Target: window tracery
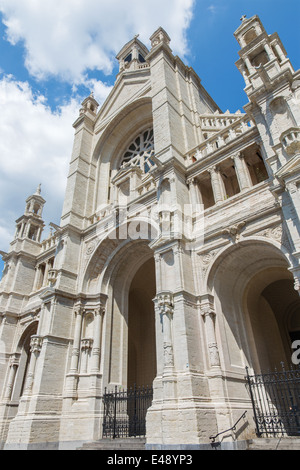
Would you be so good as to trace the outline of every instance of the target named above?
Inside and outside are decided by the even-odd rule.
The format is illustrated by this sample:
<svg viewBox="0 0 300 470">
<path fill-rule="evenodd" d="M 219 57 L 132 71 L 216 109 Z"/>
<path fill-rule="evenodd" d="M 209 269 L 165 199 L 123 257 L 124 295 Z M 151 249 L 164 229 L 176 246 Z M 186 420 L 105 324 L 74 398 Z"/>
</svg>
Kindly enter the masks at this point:
<svg viewBox="0 0 300 470">
<path fill-rule="evenodd" d="M 138 166 L 147 174 L 154 163 L 151 158 L 154 154 L 154 138 L 153 129 L 151 128 L 143 132 L 138 135 L 134 140 L 128 147 L 123 156 L 121 164 L 121 169 L 126 168 L 134 166 Z"/>
</svg>

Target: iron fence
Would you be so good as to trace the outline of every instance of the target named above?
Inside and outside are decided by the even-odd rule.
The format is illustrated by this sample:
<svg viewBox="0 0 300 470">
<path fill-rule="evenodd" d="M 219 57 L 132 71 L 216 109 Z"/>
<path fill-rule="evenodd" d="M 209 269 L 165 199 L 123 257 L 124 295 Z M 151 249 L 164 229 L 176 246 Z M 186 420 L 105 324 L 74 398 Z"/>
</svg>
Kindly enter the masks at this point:
<svg viewBox="0 0 300 470">
<path fill-rule="evenodd" d="M 246 370 L 246 379 L 252 403 L 256 428 L 256 433 L 258 437 L 263 435 L 268 436 L 300 436 L 300 368 L 285 370 L 283 363 L 282 370 L 260 374 L 250 375 L 248 367 Z"/>
<path fill-rule="evenodd" d="M 106 388 L 103 398 L 104 407 L 103 428 L 103 438 L 110 438 L 114 439 L 118 438 L 141 437 L 146 436 L 146 414 L 149 407 L 151 406 L 153 398 L 153 391 L 152 387 L 136 387 L 126 390 L 121 390 L 116 386 L 114 391 L 108 391 Z"/>
</svg>

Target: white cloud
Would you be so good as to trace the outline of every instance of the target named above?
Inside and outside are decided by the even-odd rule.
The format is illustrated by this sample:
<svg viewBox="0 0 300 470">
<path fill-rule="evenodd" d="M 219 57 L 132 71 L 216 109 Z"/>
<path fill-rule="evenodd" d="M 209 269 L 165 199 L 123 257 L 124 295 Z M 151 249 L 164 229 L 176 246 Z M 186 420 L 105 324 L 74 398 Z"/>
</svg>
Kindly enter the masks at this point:
<svg viewBox="0 0 300 470">
<path fill-rule="evenodd" d="M 25 199 L 35 191 L 39 183 L 42 183 L 42 194 L 47 201 L 44 213 L 45 217 L 58 224 L 62 208 L 70 158 L 72 150 L 74 131 L 72 124 L 78 116 L 81 100 L 72 99 L 54 112 L 48 106 L 44 96 L 34 94 L 28 83 L 17 81 L 13 76 L 3 76 L 0 80 L 0 191 L 0 249 L 6 250 L 15 230 L 14 221 L 23 213 L 25 206 Z M 90 86 L 99 102 L 103 102 L 110 89 L 103 84 L 91 81 Z"/>
<path fill-rule="evenodd" d="M 86 70 L 100 70 L 106 73 L 111 73 L 113 67 L 116 54 L 126 42 L 139 32 L 141 40 L 148 44 L 148 40 L 152 33 L 160 26 L 164 27 L 172 39 L 172 49 L 182 57 L 187 53 L 187 44 L 185 33 L 191 19 L 194 0 L 126 0 L 52 0 L 48 2 L 41 0 L 0 0 L 0 10 L 4 16 L 4 20 L 7 30 L 7 38 L 13 45 L 23 40 L 26 53 L 26 65 L 31 74 L 37 78 L 43 79 L 50 75 L 58 75 L 64 79 L 81 82 Z"/>
<path fill-rule="evenodd" d="M 67 81 L 73 85 L 73 92 L 81 83 L 94 92 L 95 97 L 100 104 L 104 101 L 110 90 L 109 86 L 90 77 L 89 71 L 98 70 L 110 75 L 116 62 L 115 56 L 126 42 L 136 34 L 140 34 L 140 39 L 149 47 L 149 38 L 160 25 L 167 31 L 172 40 L 171 46 L 174 52 L 182 57 L 187 54 L 188 48 L 185 34 L 191 20 L 195 0 L 57 0 L 0 0 L 0 9 L 6 29 L 6 39 L 12 44 L 22 43 L 24 47 L 25 66 L 36 79 L 46 79 L 53 76 Z M 57 108 L 55 113 L 50 108 L 44 95 L 35 94 L 28 83 L 19 81 L 14 76 L 2 75 L 0 70 L 0 250 L 7 250 L 15 229 L 14 222 L 24 211 L 26 198 L 35 191 L 38 184 L 42 182 L 42 194 L 47 201 L 44 213 L 47 222 L 52 221 L 58 224 L 62 207 L 70 157 L 73 144 L 73 131 L 72 124 L 77 117 L 81 102 L 79 98 L 73 99 Z"/>
</svg>

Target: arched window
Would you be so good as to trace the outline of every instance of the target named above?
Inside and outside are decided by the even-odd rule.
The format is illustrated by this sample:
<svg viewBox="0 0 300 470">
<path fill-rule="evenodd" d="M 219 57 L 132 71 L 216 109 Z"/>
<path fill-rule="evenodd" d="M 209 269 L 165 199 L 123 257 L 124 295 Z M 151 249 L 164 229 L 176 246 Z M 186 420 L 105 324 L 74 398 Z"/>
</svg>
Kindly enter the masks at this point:
<svg viewBox="0 0 300 470">
<path fill-rule="evenodd" d="M 138 135 L 135 139 L 128 147 L 123 156 L 121 163 L 121 168 L 127 168 L 133 166 L 137 166 L 141 168 L 146 174 L 154 164 L 151 158 L 154 154 L 154 140 L 153 129 L 151 128 L 143 132 Z"/>
<path fill-rule="evenodd" d="M 244 36 L 244 41 L 246 45 L 247 45 L 254 40 L 257 36 L 257 34 L 254 28 L 252 28 L 246 32 Z"/>
<path fill-rule="evenodd" d="M 12 400 L 17 402 L 24 393 L 28 372 L 31 354 L 30 347 L 31 337 L 37 334 L 38 322 L 33 322 L 25 331 L 22 336 L 19 343 L 18 352 L 20 352 L 20 358 L 19 363 L 12 394 Z"/>
</svg>

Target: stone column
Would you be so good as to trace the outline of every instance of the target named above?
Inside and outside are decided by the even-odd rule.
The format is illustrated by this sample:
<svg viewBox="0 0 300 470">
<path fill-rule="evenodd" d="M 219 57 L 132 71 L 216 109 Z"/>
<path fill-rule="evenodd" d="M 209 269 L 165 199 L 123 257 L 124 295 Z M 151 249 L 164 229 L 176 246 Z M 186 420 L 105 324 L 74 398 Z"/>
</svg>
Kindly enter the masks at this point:
<svg viewBox="0 0 300 470">
<path fill-rule="evenodd" d="M 31 353 L 29 366 L 27 374 L 25 386 L 24 391 L 24 395 L 28 395 L 30 394 L 32 390 L 35 372 L 37 359 L 40 353 L 42 345 L 43 339 L 42 337 L 35 335 L 31 337 L 30 349 L 30 353 Z"/>
<path fill-rule="evenodd" d="M 98 373 L 100 369 L 101 357 L 102 330 L 103 321 L 103 317 L 106 310 L 102 307 L 98 308 L 100 309 L 95 310 L 94 316 L 95 320 L 94 337 L 93 342 L 92 361 L 91 368 L 91 372 L 96 373 Z"/>
<path fill-rule="evenodd" d="M 209 355 L 210 367 L 220 367 L 220 359 L 219 352 L 216 339 L 215 328 L 215 320 L 216 314 L 214 310 L 211 296 L 203 296 L 201 302 L 201 313 L 205 323 L 205 328 Z"/>
<path fill-rule="evenodd" d="M 250 174 L 247 165 L 245 161 L 244 156 L 242 153 L 238 153 L 231 158 L 234 162 L 235 167 L 239 185 L 241 191 L 244 190 L 248 189 L 252 186 L 252 182 Z"/>
<path fill-rule="evenodd" d="M 213 167 L 208 170 L 211 176 L 211 180 L 214 197 L 215 202 L 216 204 L 224 201 L 226 197 L 226 194 L 223 180 L 222 179 L 219 169 L 217 167 Z"/>
<path fill-rule="evenodd" d="M 80 307 L 78 308 L 77 308 L 75 312 L 76 318 L 75 324 L 74 339 L 72 353 L 70 371 L 70 373 L 74 373 L 78 372 L 79 359 L 80 353 L 80 347 L 82 328 L 82 323 L 84 310 Z"/>
<path fill-rule="evenodd" d="M 281 61 L 282 63 L 286 58 L 282 50 L 282 49 L 278 43 L 276 43 L 275 46 L 275 48 L 278 54 Z"/>
<path fill-rule="evenodd" d="M 300 222 L 299 218 L 300 210 L 300 193 L 299 189 L 297 185 L 297 181 L 290 181 L 285 184 L 286 191 L 289 196 L 290 201 L 292 202 L 291 209 L 286 217 L 287 223 L 293 243 L 294 244 L 296 253 L 300 253 L 300 236 L 299 238 L 300 230 Z"/>
<path fill-rule="evenodd" d="M 252 65 L 250 59 L 247 57 L 244 58 L 246 66 L 247 67 L 250 74 L 251 75 L 255 73 L 256 71 L 255 67 Z"/>
<path fill-rule="evenodd" d="M 276 58 L 275 57 L 275 56 L 272 49 L 268 43 L 266 43 L 265 45 L 264 43 L 264 48 L 267 54 L 270 61 Z"/>
<path fill-rule="evenodd" d="M 246 84 L 246 86 L 249 86 L 250 85 L 250 81 L 247 74 L 246 68 L 244 64 L 243 63 L 240 67 L 240 69 Z"/>
<path fill-rule="evenodd" d="M 81 368 L 80 372 L 83 374 L 86 374 L 88 369 L 88 359 L 89 353 L 92 348 L 93 343 L 93 339 L 89 338 L 83 338 L 81 342 Z"/>
<path fill-rule="evenodd" d="M 10 359 L 10 361 L 9 368 L 10 366 L 8 380 L 6 386 L 3 398 L 5 399 L 3 400 L 11 400 L 13 388 L 14 386 L 16 374 L 19 364 L 20 354 L 14 354 Z"/>
<path fill-rule="evenodd" d="M 154 256 L 155 261 L 155 265 L 156 269 L 155 268 L 156 276 L 156 287 L 159 292 L 162 288 L 162 278 L 161 267 L 162 261 L 160 253 L 155 253 Z"/>
<path fill-rule="evenodd" d="M 35 292 L 36 291 L 39 284 L 40 272 L 40 266 L 38 265 L 35 269 L 35 275 L 33 288 L 33 292 Z"/>
<path fill-rule="evenodd" d="M 198 206 L 203 205 L 203 201 L 201 192 L 198 185 L 197 180 L 194 178 L 190 178 L 187 182 L 190 192 L 190 198 L 193 208 Z"/>
<path fill-rule="evenodd" d="M 157 304 L 161 318 L 163 329 L 163 352 L 164 356 L 163 363 L 163 377 L 174 374 L 174 358 L 173 343 L 172 324 L 174 309 L 174 303 L 173 294 L 170 292 L 163 292 L 157 295 Z M 167 390 L 167 395 L 172 394 L 171 390 Z"/>
</svg>

